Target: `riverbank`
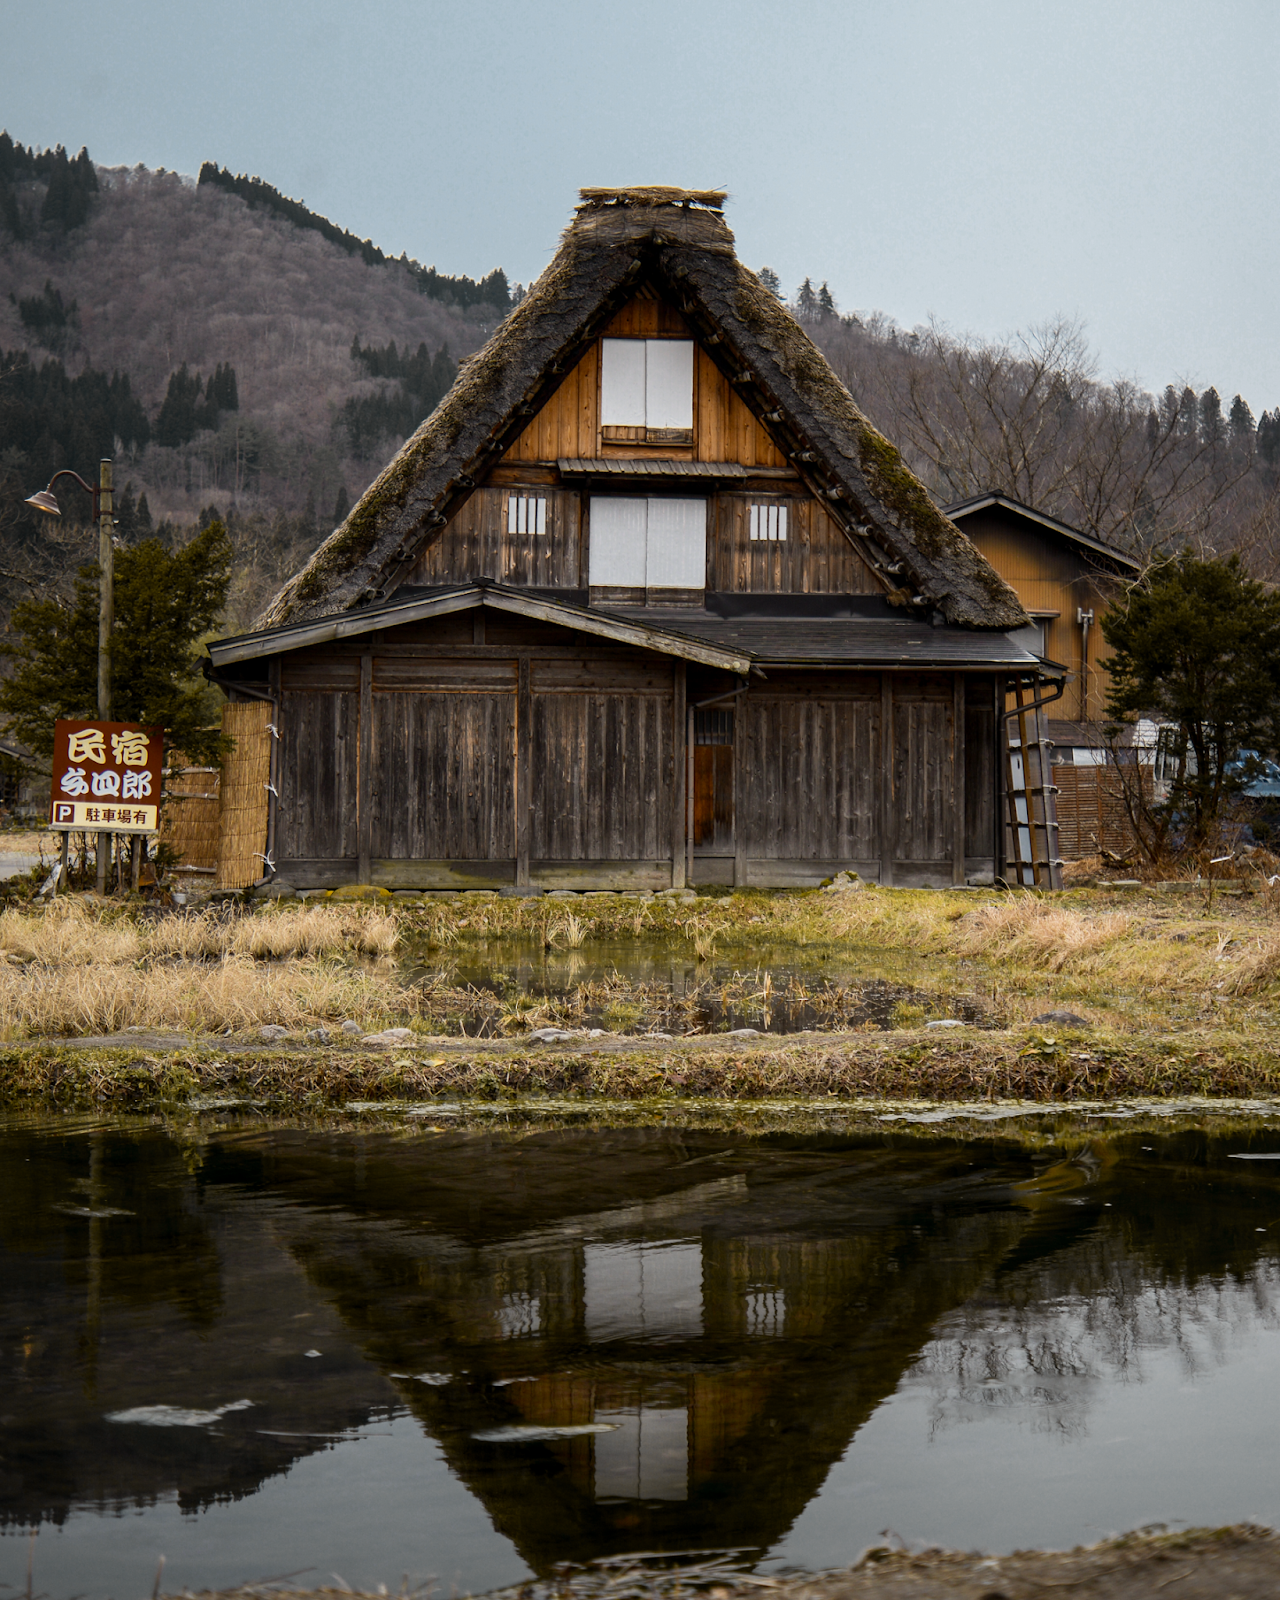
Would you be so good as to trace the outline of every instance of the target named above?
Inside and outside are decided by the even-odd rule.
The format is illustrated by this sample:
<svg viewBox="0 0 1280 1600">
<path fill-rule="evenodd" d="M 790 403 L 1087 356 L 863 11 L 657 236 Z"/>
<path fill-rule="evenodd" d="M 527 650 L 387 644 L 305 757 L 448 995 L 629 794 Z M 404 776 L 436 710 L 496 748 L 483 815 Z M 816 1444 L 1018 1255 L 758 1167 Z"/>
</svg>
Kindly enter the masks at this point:
<svg viewBox="0 0 1280 1600">
<path fill-rule="evenodd" d="M 712 1563 L 680 1572 L 627 1565 L 619 1560 L 550 1580 L 533 1580 L 494 1595 L 489 1600 L 696 1600 L 759 1600 L 762 1591 L 780 1600 L 941 1600 L 1042 1600 L 1047 1589 L 1065 1597 L 1089 1595 L 1090 1600 L 1161 1600 L 1175 1585 L 1177 1600 L 1266 1600 L 1280 1591 L 1280 1543 L 1272 1531 L 1244 1524 L 1232 1527 L 1168 1532 L 1140 1532 L 1068 1552 L 1025 1551 L 1002 1557 L 986 1557 L 974 1552 L 870 1550 L 849 1570 L 784 1578 L 740 1574 Z M 374 1595 L 343 1588 L 296 1589 L 266 1583 L 184 1597 L 188 1600 L 376 1600 Z M 418 1600 L 430 1590 L 401 1591 L 404 1600 Z"/>
<path fill-rule="evenodd" d="M 1185 892 L 1084 890 L 1054 897 L 980 892 L 875 891 L 576 897 L 573 902 L 461 895 L 448 900 L 250 904 L 230 899 L 187 912 L 81 898 L 0 914 L 0 1104 L 135 1109 L 214 1098 L 303 1106 L 454 1100 L 513 1103 L 546 1096 L 631 1105 L 672 1099 L 743 1103 L 765 1099 L 1070 1103 L 1125 1097 L 1280 1095 L 1280 945 L 1274 892 L 1230 895 L 1208 888 Z"/>
<path fill-rule="evenodd" d="M 877 1034 L 664 1040 L 573 1038 L 548 1045 L 520 1040 L 466 1040 L 417 1036 L 373 1047 L 357 1042 L 275 1044 L 147 1034 L 16 1044 L 0 1048 L 0 1105 L 141 1112 L 171 1106 L 239 1103 L 265 1109 L 429 1108 L 443 1102 L 516 1110 L 544 1103 L 660 1109 L 705 1102 L 725 1105 L 800 1099 L 820 1104 L 952 1102 L 982 1106 L 1099 1103 L 1122 1099 L 1280 1099 L 1280 1055 L 1248 1035 L 1219 1032 L 1187 1039 L 1148 1039 L 1042 1027 L 999 1033 L 924 1028 Z"/>
</svg>

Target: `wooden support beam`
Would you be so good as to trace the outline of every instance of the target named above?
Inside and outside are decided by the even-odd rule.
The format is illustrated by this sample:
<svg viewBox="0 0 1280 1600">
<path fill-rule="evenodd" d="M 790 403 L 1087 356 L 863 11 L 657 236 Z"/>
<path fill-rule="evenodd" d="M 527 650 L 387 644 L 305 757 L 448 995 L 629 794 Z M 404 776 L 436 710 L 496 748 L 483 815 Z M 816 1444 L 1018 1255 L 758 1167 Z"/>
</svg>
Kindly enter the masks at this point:
<svg viewBox="0 0 1280 1600">
<path fill-rule="evenodd" d="M 372 836 L 372 798 L 374 757 L 372 715 L 372 693 L 373 659 L 370 651 L 360 657 L 360 673 L 358 727 L 357 824 L 358 881 L 365 885 L 371 882 Z"/>
<path fill-rule="evenodd" d="M 881 760 L 880 789 L 880 882 L 882 886 L 891 886 L 894 881 L 894 862 L 897 836 L 895 782 L 895 755 L 893 705 L 893 681 L 890 673 L 881 673 L 880 756 Z"/>
<path fill-rule="evenodd" d="M 747 875 L 746 837 L 749 799 L 746 728 L 748 692 L 742 692 L 733 702 L 733 764 L 734 810 L 733 822 L 734 854 L 733 881 L 735 888 L 745 888 Z"/>
<path fill-rule="evenodd" d="M 518 661 L 516 735 L 515 882 L 517 886 L 529 886 L 529 847 L 531 812 L 531 711 L 530 662 L 527 654 L 521 654 Z"/>
<path fill-rule="evenodd" d="M 688 829 L 687 822 L 688 803 L 686 794 L 688 765 L 686 751 L 687 726 L 686 695 L 687 671 L 684 661 L 676 661 L 673 666 L 672 796 L 670 831 L 672 864 L 671 886 L 682 889 L 686 883 L 686 873 Z"/>
<path fill-rule="evenodd" d="M 953 884 L 964 885 L 966 881 L 965 853 L 966 849 L 966 800 L 965 737 L 966 683 L 963 673 L 956 672 L 953 682 Z"/>
</svg>

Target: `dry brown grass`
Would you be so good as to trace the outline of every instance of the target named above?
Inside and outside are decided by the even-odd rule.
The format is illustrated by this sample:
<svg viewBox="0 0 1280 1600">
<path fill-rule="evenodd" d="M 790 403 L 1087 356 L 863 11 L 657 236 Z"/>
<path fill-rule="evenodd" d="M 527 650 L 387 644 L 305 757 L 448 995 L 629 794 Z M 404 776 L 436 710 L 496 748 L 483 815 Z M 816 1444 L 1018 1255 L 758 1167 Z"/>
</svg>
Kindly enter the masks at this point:
<svg viewBox="0 0 1280 1600">
<path fill-rule="evenodd" d="M 298 909 L 264 908 L 246 916 L 203 911 L 141 922 L 114 909 L 65 898 L 36 914 L 9 910 L 0 918 L 0 1030 L 5 1038 L 107 1033 L 130 1027 L 234 1032 L 271 1022 L 294 1028 L 350 1017 L 364 1024 L 384 1023 L 403 1012 L 407 997 L 386 966 L 399 932 L 394 915 L 378 906 L 328 905 Z"/>
<path fill-rule="evenodd" d="M 128 1028 L 209 1032 L 240 1031 L 272 1023 L 295 1029 L 352 1018 L 365 1027 L 384 1026 L 399 1015 L 396 992 L 379 973 L 306 960 L 273 967 L 243 957 L 228 957 L 216 963 L 160 966 L 141 971 L 124 965 L 70 966 L 55 968 L 0 966 L 0 1034 L 7 1038 L 112 1034 Z"/>
<path fill-rule="evenodd" d="M 1123 912 L 1094 912 L 1087 915 L 1029 895 L 1014 894 L 998 903 L 980 906 L 955 923 L 950 943 L 960 954 L 988 959 L 1009 959 L 1036 969 L 1057 972 L 1080 966 L 1086 959 L 1116 943 L 1131 931 L 1134 918 Z"/>
</svg>

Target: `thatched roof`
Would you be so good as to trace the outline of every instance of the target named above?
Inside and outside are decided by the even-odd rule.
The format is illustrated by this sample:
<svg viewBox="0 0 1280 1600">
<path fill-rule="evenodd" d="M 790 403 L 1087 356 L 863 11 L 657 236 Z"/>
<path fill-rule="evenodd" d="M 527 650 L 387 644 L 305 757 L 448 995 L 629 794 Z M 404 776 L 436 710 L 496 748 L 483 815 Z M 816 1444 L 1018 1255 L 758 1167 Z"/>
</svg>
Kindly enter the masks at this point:
<svg viewBox="0 0 1280 1600">
<path fill-rule="evenodd" d="M 954 625 L 1009 629 L 1027 621 L 1017 597 L 957 528 L 942 514 L 892 444 L 870 424 L 805 331 L 735 255 L 733 237 L 721 214 L 722 192 L 652 188 L 587 190 L 551 264 L 481 350 L 465 362 L 452 389 L 301 571 L 279 593 L 258 622 L 264 629 L 386 599 L 422 549 L 518 435 L 618 309 L 646 280 L 679 308 L 724 373 L 765 424 L 901 603 L 934 606 Z"/>
</svg>

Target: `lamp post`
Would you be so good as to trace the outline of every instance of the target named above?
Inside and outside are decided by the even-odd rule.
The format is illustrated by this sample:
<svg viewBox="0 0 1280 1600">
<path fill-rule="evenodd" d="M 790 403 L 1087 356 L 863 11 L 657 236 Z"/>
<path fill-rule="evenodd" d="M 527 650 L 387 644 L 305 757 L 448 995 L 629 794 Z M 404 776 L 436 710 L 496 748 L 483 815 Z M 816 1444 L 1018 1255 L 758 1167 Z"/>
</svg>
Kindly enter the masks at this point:
<svg viewBox="0 0 1280 1600">
<path fill-rule="evenodd" d="M 52 491 L 54 483 L 61 477 L 71 477 L 91 496 L 93 505 L 92 518 L 98 523 L 100 584 L 98 659 L 98 716 L 101 721 L 111 721 L 111 682 L 110 663 L 111 635 L 114 623 L 113 570 L 113 460 L 105 457 L 100 463 L 99 484 L 95 487 L 68 468 L 54 474 L 46 488 L 28 497 L 25 503 L 49 515 L 61 516 L 60 507 Z M 96 889 L 105 894 L 107 865 L 111 834 L 105 831 L 98 834 L 96 858 Z"/>
</svg>

